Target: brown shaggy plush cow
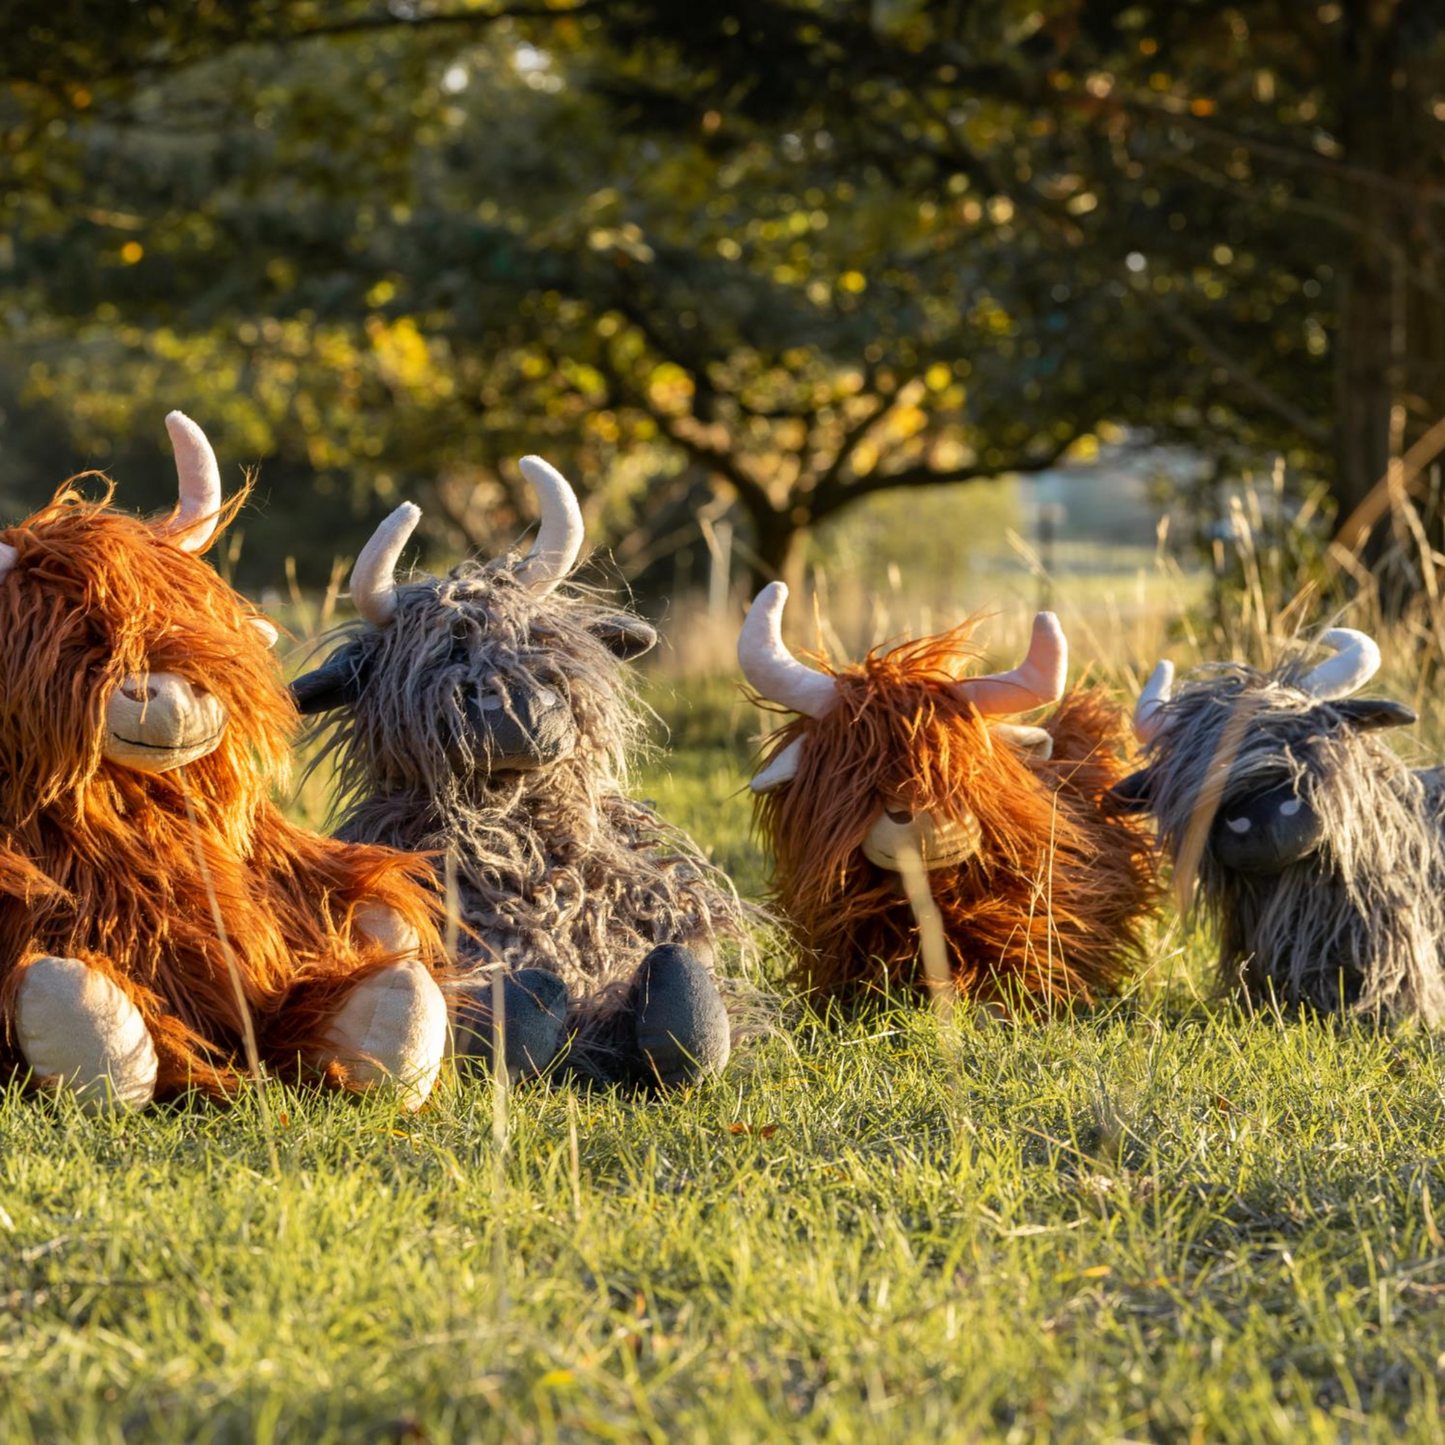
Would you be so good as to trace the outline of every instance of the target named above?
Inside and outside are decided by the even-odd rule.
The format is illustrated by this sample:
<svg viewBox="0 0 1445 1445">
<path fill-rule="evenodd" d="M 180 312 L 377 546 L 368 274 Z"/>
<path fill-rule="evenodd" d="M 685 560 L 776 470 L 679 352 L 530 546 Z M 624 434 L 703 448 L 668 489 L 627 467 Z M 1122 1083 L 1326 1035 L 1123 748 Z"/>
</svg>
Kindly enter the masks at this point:
<svg viewBox="0 0 1445 1445">
<path fill-rule="evenodd" d="M 799 983 L 824 995 L 849 996 L 886 985 L 921 987 L 918 923 L 900 878 L 911 855 L 922 867 L 940 915 L 953 983 L 961 995 L 1031 1008 L 1093 997 L 1116 987 L 1131 968 L 1156 890 L 1147 842 L 1135 826 L 1104 811 L 1102 796 L 1122 775 L 1123 714 L 1096 693 L 1073 691 L 1043 727 L 1022 727 L 997 720 L 1056 701 L 1064 690 L 1066 642 L 1053 614 L 1039 614 L 1027 662 L 1008 675 L 967 679 L 960 675 L 978 651 L 972 641 L 976 618 L 944 634 L 871 654 L 858 667 L 818 672 L 795 660 L 782 643 L 783 584 L 773 583 L 754 602 L 740 636 L 738 658 L 758 698 L 798 713 L 777 735 L 754 782 L 759 827 L 774 856 L 774 901 L 800 944 Z"/>
<path fill-rule="evenodd" d="M 167 418 L 180 476 L 181 503 L 172 515 L 151 523 L 82 496 L 69 486 L 0 540 L 0 1079 L 19 1070 L 41 1087 L 75 1089 L 87 1107 L 136 1106 L 192 1088 L 223 1096 L 236 1085 L 248 1013 L 261 1058 L 283 1072 L 358 1089 L 392 1076 L 407 1106 L 419 1106 L 437 1075 L 446 1044 L 446 1006 L 430 967 L 441 956 L 433 904 L 414 860 L 381 848 L 341 844 L 289 824 L 270 798 L 286 771 L 297 714 L 269 653 L 276 632 L 198 556 L 243 500 L 223 505 L 216 459 L 199 428 L 175 412 Z"/>
</svg>

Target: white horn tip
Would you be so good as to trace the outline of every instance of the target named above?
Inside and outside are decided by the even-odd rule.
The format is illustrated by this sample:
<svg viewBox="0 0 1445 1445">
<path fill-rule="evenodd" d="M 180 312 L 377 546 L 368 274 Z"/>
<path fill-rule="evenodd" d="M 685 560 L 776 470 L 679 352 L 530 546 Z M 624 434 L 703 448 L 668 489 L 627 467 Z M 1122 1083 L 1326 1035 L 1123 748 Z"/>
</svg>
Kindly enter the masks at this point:
<svg viewBox="0 0 1445 1445">
<path fill-rule="evenodd" d="M 1133 721 L 1134 732 L 1139 742 L 1147 746 L 1159 733 L 1162 721 L 1156 716 L 1161 705 L 1171 700 L 1175 670 L 1173 662 L 1166 659 L 1158 662 L 1141 692 L 1135 706 Z"/>
<path fill-rule="evenodd" d="M 0 582 L 4 579 L 18 561 L 18 552 L 13 546 L 0 542 Z"/>
<path fill-rule="evenodd" d="M 530 482 L 538 478 L 566 482 L 560 472 L 543 457 L 533 454 L 528 454 L 519 459 L 518 466 Z"/>
<path fill-rule="evenodd" d="M 1379 669 L 1382 661 L 1379 646 L 1369 635 L 1355 629 L 1345 628 L 1331 628 L 1318 639 L 1320 645 L 1330 648 L 1336 655 L 1318 665 L 1299 683 L 1303 691 L 1322 700 L 1331 701 L 1345 697 L 1365 686 Z"/>
<path fill-rule="evenodd" d="M 209 444 L 201 427 L 186 414 L 178 410 L 173 410 L 165 416 L 165 425 L 174 447 L 188 444 L 210 452 Z"/>
<path fill-rule="evenodd" d="M 544 593 L 556 587 L 570 571 L 581 549 L 584 538 L 584 518 L 574 490 L 565 477 L 545 459 L 529 454 L 518 461 L 519 470 L 536 495 L 540 513 L 539 525 L 531 550 L 518 566 L 516 575 L 527 586 Z"/>
<path fill-rule="evenodd" d="M 1067 638 L 1057 615 L 1050 611 L 1044 611 L 1037 614 L 1034 620 L 1031 652 L 1037 650 L 1043 668 L 1047 669 L 1047 676 L 1041 680 L 1048 684 L 1043 690 L 1049 694 L 1049 700 L 1055 700 L 1062 695 L 1067 682 L 1068 654 Z"/>
<path fill-rule="evenodd" d="M 1322 634 L 1318 640 L 1321 645 L 1331 648 L 1337 652 L 1349 646 L 1357 646 L 1368 655 L 1379 656 L 1379 648 L 1373 638 L 1361 631 L 1349 628 L 1331 628 Z"/>
<path fill-rule="evenodd" d="M 414 502 L 406 501 L 396 507 L 377 527 L 353 565 L 350 588 L 353 604 L 362 618 L 376 627 L 384 627 L 394 615 L 397 607 L 395 569 L 401 554 L 422 516 L 421 509 Z"/>
</svg>

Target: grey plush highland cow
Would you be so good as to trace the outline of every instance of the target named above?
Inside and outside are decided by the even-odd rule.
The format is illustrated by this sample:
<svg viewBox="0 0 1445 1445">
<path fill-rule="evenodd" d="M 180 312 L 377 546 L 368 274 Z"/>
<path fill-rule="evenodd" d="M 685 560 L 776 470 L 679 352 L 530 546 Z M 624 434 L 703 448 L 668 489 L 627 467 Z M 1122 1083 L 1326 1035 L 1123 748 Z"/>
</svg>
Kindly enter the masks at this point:
<svg viewBox="0 0 1445 1445">
<path fill-rule="evenodd" d="M 1337 655 L 1307 671 L 1296 660 L 1266 672 L 1234 664 L 1200 668 L 1172 697 L 1172 664 L 1161 662 L 1138 700 L 1134 721 L 1148 765 L 1111 791 L 1121 809 L 1155 814 L 1161 846 L 1177 863 L 1196 855 L 1200 901 L 1219 933 L 1221 982 L 1253 999 L 1392 1020 L 1415 1016 L 1433 1025 L 1445 1017 L 1445 860 L 1438 775 L 1409 769 L 1377 736 L 1379 730 L 1415 722 L 1412 710 L 1392 701 L 1353 698 L 1379 667 L 1380 652 L 1368 635 L 1336 628 L 1321 638 Z"/>
<path fill-rule="evenodd" d="M 544 1069 L 565 1049 L 566 1068 L 589 1078 L 628 1084 L 676 1084 L 721 1073 L 730 1052 L 730 1021 L 712 972 L 715 940 L 742 937 L 743 913 L 735 893 L 687 837 L 626 793 L 627 764 L 644 722 L 627 661 L 651 648 L 657 635 L 640 617 L 604 608 L 579 588 L 563 585 L 582 544 L 582 517 L 569 483 L 543 460 L 529 456 L 520 463 L 539 500 L 541 524 L 529 554 L 462 563 L 445 576 L 396 581 L 396 561 L 422 514 L 407 502 L 382 523 L 354 565 L 350 591 L 361 620 L 322 666 L 291 685 L 302 713 L 326 715 L 316 729 L 336 767 L 344 809 L 338 836 L 431 853 L 444 860 L 476 971 L 457 1011 L 458 1055 L 491 1057 L 490 980 L 499 966 L 506 980 L 506 1066 L 513 1077 Z"/>
</svg>

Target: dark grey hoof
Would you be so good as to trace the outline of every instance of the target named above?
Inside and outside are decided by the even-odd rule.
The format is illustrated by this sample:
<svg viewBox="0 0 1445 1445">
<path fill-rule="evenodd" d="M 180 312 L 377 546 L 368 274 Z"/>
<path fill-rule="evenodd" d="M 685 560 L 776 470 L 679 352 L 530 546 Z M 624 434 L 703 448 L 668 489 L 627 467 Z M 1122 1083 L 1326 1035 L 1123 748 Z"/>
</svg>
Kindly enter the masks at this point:
<svg viewBox="0 0 1445 1445">
<path fill-rule="evenodd" d="M 541 969 L 521 969 L 503 979 L 504 1046 L 507 1075 L 510 1083 L 543 1072 L 552 1063 L 564 1041 L 569 998 L 565 983 L 558 977 Z M 491 1070 L 495 1051 L 491 980 L 482 981 L 466 986 L 455 1010 L 455 1053 L 458 1068 L 464 1071 Z"/>
<path fill-rule="evenodd" d="M 663 945 L 650 952 L 640 965 L 635 984 L 635 1029 L 644 1080 L 669 1088 L 720 1076 L 728 1061 L 731 1047 L 730 1022 L 715 981 L 691 950 L 677 945 Z"/>
</svg>

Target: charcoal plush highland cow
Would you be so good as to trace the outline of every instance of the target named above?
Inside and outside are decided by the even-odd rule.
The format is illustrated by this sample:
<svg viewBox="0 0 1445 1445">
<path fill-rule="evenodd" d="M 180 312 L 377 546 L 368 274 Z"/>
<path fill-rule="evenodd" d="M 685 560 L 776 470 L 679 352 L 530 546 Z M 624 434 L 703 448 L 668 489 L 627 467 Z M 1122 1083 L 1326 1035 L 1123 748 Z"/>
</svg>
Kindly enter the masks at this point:
<svg viewBox="0 0 1445 1445">
<path fill-rule="evenodd" d="M 754 601 L 738 640 L 739 664 L 759 699 L 797 714 L 774 735 L 762 768 L 753 779 L 759 828 L 774 857 L 774 901 L 799 946 L 798 983 L 814 992 L 844 998 L 891 985 L 922 989 L 919 922 L 903 884 L 910 857 L 926 878 L 941 929 L 952 985 L 962 996 L 1034 1012 L 1116 989 L 1138 958 L 1141 926 L 1155 904 L 1155 883 L 1147 839 L 1136 826 L 1105 811 L 1103 794 L 1122 777 L 1124 715 L 1095 689 L 1065 692 L 1066 640 L 1054 615 L 1039 613 L 1025 663 L 1005 675 L 967 676 L 977 654 L 973 619 L 943 634 L 872 653 L 858 667 L 818 672 L 791 655 L 781 638 L 786 587 L 773 582 Z M 1040 726 L 1007 721 L 1062 699 Z"/>
<path fill-rule="evenodd" d="M 1139 698 L 1134 721 L 1147 765 L 1113 790 L 1119 809 L 1155 815 L 1161 848 L 1179 866 L 1195 868 L 1202 913 L 1218 930 L 1220 983 L 1250 999 L 1393 1020 L 1415 1015 L 1432 1025 L 1445 1015 L 1445 862 L 1438 776 L 1412 770 L 1377 736 L 1380 730 L 1414 723 L 1412 710 L 1389 700 L 1353 698 L 1379 668 L 1380 652 L 1368 635 L 1334 628 L 1320 640 L 1337 654 L 1308 671 L 1296 657 L 1268 671 L 1230 664 L 1199 668 L 1174 695 L 1172 664 L 1161 661 Z"/>
<path fill-rule="evenodd" d="M 301 711 L 321 715 L 322 757 L 334 758 L 344 804 L 339 836 L 432 853 L 454 893 L 474 971 L 457 1016 L 457 1054 L 491 1059 L 490 979 L 500 966 L 506 981 L 506 1066 L 513 1077 L 545 1069 L 565 1047 L 565 1069 L 607 1083 L 672 1085 L 719 1074 L 731 1053 L 731 1025 L 712 971 L 715 941 L 742 937 L 742 910 L 734 892 L 687 837 L 626 793 L 627 763 L 645 723 L 627 661 L 649 650 L 657 635 L 642 618 L 604 607 L 578 587 L 563 585 L 584 540 L 581 513 L 569 483 L 546 462 L 529 456 L 520 465 L 538 498 L 542 522 L 530 553 L 459 564 L 445 576 L 397 582 L 395 565 L 422 513 L 405 503 L 382 523 L 354 565 L 350 593 L 363 621 L 319 668 L 292 684 Z"/>
</svg>

